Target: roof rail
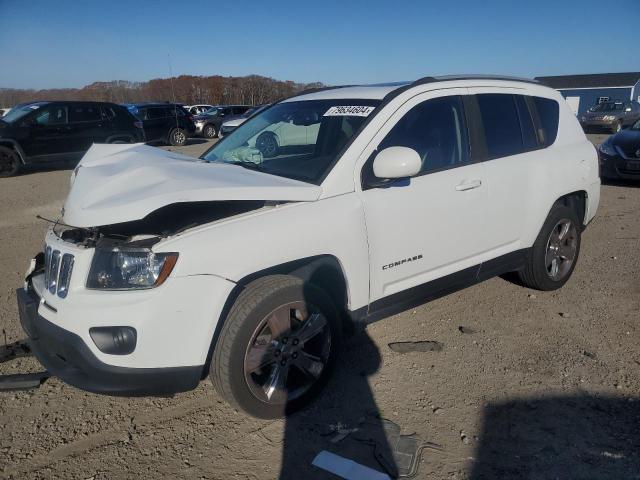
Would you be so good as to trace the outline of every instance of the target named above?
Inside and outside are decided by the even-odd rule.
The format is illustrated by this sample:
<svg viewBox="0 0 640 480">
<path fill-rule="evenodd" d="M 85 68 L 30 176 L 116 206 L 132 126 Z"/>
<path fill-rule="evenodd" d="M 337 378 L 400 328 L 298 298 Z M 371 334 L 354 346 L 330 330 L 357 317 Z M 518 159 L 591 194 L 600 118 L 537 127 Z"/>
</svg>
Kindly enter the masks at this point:
<svg viewBox="0 0 640 480">
<path fill-rule="evenodd" d="M 500 75 L 476 74 L 462 74 L 460 75 L 432 76 L 423 77 L 413 82 L 410 86 L 413 86 L 437 82 L 459 80 L 502 80 L 523 82 L 527 83 L 540 84 L 537 80 L 528 78 L 512 76 Z"/>
</svg>

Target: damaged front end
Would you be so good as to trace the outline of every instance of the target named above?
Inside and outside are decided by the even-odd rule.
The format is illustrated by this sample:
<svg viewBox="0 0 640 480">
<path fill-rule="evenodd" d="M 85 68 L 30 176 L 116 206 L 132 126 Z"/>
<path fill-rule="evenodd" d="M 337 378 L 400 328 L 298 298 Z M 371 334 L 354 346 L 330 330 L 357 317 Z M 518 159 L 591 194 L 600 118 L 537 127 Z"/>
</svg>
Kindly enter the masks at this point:
<svg viewBox="0 0 640 480">
<path fill-rule="evenodd" d="M 152 247 L 165 238 L 177 235 L 191 228 L 225 219 L 263 208 L 267 202 L 261 201 L 215 201 L 181 203 L 165 206 L 138 220 L 111 225 L 86 228 L 77 228 L 58 223 L 54 225 L 52 232 L 62 241 L 80 247 L 95 250 L 85 288 L 101 290 L 128 290 L 154 288 L 162 284 L 171 273 L 178 259 L 178 252 L 154 252 Z M 51 270 L 61 261 L 50 247 L 45 252 L 45 271 Z"/>
</svg>

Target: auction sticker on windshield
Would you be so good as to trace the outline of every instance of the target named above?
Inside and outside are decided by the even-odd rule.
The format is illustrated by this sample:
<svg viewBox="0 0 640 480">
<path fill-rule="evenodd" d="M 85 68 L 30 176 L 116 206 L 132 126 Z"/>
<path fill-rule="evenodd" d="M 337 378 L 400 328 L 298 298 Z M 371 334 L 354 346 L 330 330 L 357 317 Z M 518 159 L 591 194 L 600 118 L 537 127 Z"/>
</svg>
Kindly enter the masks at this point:
<svg viewBox="0 0 640 480">
<path fill-rule="evenodd" d="M 326 111 L 323 116 L 357 116 L 366 117 L 373 111 L 375 107 L 371 106 L 333 106 Z"/>
</svg>

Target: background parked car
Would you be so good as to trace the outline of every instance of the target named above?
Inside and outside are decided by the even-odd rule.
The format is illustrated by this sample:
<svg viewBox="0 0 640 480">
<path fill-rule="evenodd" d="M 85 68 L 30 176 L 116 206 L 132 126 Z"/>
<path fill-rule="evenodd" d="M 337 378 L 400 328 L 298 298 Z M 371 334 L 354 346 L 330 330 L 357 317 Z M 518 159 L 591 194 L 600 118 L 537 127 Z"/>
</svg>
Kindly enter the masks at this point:
<svg viewBox="0 0 640 480">
<path fill-rule="evenodd" d="M 170 144 L 176 146 L 181 146 L 185 144 L 188 138 L 195 133 L 195 126 L 193 120 L 193 116 L 186 111 L 183 107 L 177 104 L 165 103 L 139 103 L 125 105 L 129 111 L 142 122 L 146 141 L 149 142 L 161 142 Z"/>
<path fill-rule="evenodd" d="M 212 106 L 214 105 L 204 104 L 199 104 L 195 105 L 184 105 L 183 108 L 188 112 L 193 115 L 198 115 L 214 107 Z"/>
<path fill-rule="evenodd" d="M 246 121 L 249 118 L 259 113 L 270 105 L 261 105 L 259 106 L 253 107 L 248 110 L 243 114 L 231 117 L 227 117 L 227 119 L 221 126 L 218 133 L 218 137 L 221 138 L 227 135 L 236 129 L 240 125 Z"/>
<path fill-rule="evenodd" d="M 60 101 L 56 102 L 37 102 L 15 107 L 6 115 L 0 119 L 0 177 L 15 175 L 22 164 L 78 159 L 88 150 L 93 143 L 129 143 L 140 142 L 144 140 L 142 124 L 123 107 L 112 103 Z"/>
<path fill-rule="evenodd" d="M 202 114 L 195 117 L 194 119 L 196 127 L 196 134 L 204 136 L 206 138 L 213 138 L 217 136 L 223 122 L 227 120 L 231 116 L 235 116 L 243 114 L 253 106 L 247 105 L 220 105 L 211 108 Z"/>
<path fill-rule="evenodd" d="M 580 117 L 580 122 L 584 130 L 586 131 L 593 127 L 606 129 L 615 133 L 620 131 L 625 127 L 633 124 L 640 119 L 640 103 L 633 101 L 624 103 L 622 102 L 604 102 L 592 107 Z"/>
<path fill-rule="evenodd" d="M 640 180 L 640 119 L 634 125 L 611 136 L 598 147 L 600 169 L 600 174 L 601 178 L 617 179 Z"/>
</svg>

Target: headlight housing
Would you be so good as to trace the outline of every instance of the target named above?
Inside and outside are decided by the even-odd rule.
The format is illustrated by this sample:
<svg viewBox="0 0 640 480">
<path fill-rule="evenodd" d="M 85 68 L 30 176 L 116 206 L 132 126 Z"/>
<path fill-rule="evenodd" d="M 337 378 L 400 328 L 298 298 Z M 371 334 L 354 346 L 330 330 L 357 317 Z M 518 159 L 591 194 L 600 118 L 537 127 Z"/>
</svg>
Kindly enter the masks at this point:
<svg viewBox="0 0 640 480">
<path fill-rule="evenodd" d="M 97 249 L 94 255 L 86 286 L 90 289 L 111 290 L 125 290 L 154 288 L 164 283 L 176 264 L 178 257 L 178 253 L 155 253 L 148 249 L 114 249 L 110 250 L 102 249 Z"/>
<path fill-rule="evenodd" d="M 603 120 L 608 121 L 612 121 L 616 119 L 616 117 L 611 115 L 605 115 L 603 118 Z"/>
<path fill-rule="evenodd" d="M 610 140 L 607 140 L 599 146 L 599 148 L 600 152 L 608 156 L 613 156 L 617 155 L 617 153 L 614 146 L 611 144 Z"/>
</svg>

